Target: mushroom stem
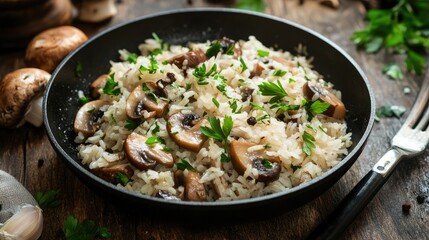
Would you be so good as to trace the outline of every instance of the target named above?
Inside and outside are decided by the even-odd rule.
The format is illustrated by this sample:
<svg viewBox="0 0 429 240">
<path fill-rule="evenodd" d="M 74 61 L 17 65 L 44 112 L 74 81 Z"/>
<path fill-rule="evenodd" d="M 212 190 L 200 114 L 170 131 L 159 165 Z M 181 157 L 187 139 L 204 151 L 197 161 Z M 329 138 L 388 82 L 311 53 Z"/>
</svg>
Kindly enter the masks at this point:
<svg viewBox="0 0 429 240">
<path fill-rule="evenodd" d="M 79 18 L 80 20 L 85 22 L 96 23 L 101 22 L 113 17 L 113 16 L 117 14 L 117 9 L 115 6 L 114 0 L 84 0 L 82 4 L 82 6 L 79 10 Z"/>
<path fill-rule="evenodd" d="M 42 107 L 43 101 L 43 96 L 38 96 L 40 97 L 37 97 L 30 102 L 26 112 L 24 116 L 24 120 L 27 122 L 28 122 L 37 127 L 40 127 L 43 123 Z"/>
<path fill-rule="evenodd" d="M 11 218 L 6 221 L 4 225 L 0 229 L 0 239 L 13 240 L 17 239 L 24 240 L 29 240 L 38 239 L 41 235 L 43 228 L 43 219 L 42 210 L 38 206 L 34 206 L 29 204 L 23 204 L 18 210 Z"/>
</svg>

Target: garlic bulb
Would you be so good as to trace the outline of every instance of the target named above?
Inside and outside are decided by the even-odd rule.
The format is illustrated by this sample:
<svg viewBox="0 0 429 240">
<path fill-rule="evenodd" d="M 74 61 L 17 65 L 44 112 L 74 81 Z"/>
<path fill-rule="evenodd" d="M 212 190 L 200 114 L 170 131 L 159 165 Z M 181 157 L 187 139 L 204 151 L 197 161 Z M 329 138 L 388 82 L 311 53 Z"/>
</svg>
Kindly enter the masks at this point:
<svg viewBox="0 0 429 240">
<path fill-rule="evenodd" d="M 20 206 L 17 212 L 1 226 L 0 231 L 0 240 L 34 240 L 38 239 L 41 235 L 43 228 L 43 219 L 42 210 L 38 206 L 34 206 L 29 204 L 25 204 Z"/>
</svg>

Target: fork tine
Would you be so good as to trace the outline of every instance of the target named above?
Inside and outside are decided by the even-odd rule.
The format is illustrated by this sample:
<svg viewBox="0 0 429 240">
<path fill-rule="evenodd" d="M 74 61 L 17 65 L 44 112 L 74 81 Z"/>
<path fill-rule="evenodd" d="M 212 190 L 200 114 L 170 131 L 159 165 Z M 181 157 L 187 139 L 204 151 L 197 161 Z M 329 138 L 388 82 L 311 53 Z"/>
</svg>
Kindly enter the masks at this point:
<svg viewBox="0 0 429 240">
<path fill-rule="evenodd" d="M 429 76 L 426 76 L 426 77 L 422 84 L 420 89 L 421 89 L 415 101 L 415 103 L 404 124 L 412 128 L 413 128 L 419 119 L 426 106 L 426 105 L 429 101 Z M 427 112 L 426 110 L 426 114 L 427 116 Z"/>
<path fill-rule="evenodd" d="M 426 127 L 428 126 L 429 116 L 429 105 L 426 109 L 424 114 L 420 119 L 416 127 L 415 128 L 415 129 L 420 130 L 425 130 L 425 126 Z"/>
</svg>

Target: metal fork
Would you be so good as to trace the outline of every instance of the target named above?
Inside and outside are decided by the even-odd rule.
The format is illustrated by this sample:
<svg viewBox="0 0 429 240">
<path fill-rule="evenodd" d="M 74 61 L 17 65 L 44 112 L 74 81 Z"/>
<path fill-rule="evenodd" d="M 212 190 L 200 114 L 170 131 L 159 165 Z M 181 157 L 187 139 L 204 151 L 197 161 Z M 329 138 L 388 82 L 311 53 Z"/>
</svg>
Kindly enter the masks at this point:
<svg viewBox="0 0 429 240">
<path fill-rule="evenodd" d="M 367 174 L 352 190 L 332 213 L 311 233 L 307 239 L 337 239 L 352 222 L 358 214 L 362 211 L 388 179 L 395 168 L 402 159 L 416 156 L 424 152 L 429 142 L 429 77 L 427 77 L 422 84 L 420 92 L 410 113 L 404 124 L 393 138 L 391 142 L 391 147 L 379 160 Z"/>
</svg>

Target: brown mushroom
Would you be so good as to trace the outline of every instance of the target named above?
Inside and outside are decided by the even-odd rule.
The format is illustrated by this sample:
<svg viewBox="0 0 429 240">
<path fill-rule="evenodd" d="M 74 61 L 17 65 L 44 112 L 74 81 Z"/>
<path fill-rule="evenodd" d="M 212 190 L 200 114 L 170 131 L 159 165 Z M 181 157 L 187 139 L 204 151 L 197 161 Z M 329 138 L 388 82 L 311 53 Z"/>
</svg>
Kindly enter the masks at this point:
<svg viewBox="0 0 429 240">
<path fill-rule="evenodd" d="M 313 99 L 317 93 L 317 99 L 323 102 L 329 103 L 330 105 L 326 111 L 323 114 L 327 116 L 335 118 L 341 120 L 345 118 L 346 113 L 346 109 L 342 101 L 338 98 L 331 92 L 320 84 L 313 84 L 309 82 L 306 82 L 303 86 L 303 93 L 305 97 L 308 101 L 313 101 L 316 99 Z"/>
<path fill-rule="evenodd" d="M 114 0 L 83 0 L 80 8 L 79 9 L 79 13 L 78 17 L 80 21 L 92 23 L 97 23 L 108 20 L 117 14 L 117 9 L 115 5 Z"/>
<path fill-rule="evenodd" d="M 155 99 L 149 96 L 143 89 L 142 85 L 138 85 L 131 93 L 128 97 L 126 101 L 126 112 L 128 117 L 132 119 L 139 119 L 143 117 L 143 110 L 147 110 L 149 112 L 154 112 L 150 116 L 156 115 L 156 117 L 162 117 L 166 111 L 168 107 L 168 103 L 162 99 L 159 99 L 154 91 L 149 91 L 150 93 L 155 95 Z"/>
<path fill-rule="evenodd" d="M 261 182 L 268 183 L 276 180 L 280 177 L 281 167 L 279 159 L 269 156 L 263 152 L 259 151 L 252 152 L 248 152 L 249 148 L 256 145 L 255 143 L 239 141 L 232 141 L 230 144 L 230 150 L 231 160 L 234 168 L 240 175 L 244 174 L 249 166 L 250 166 L 258 171 L 258 175 L 256 180 Z"/>
<path fill-rule="evenodd" d="M 80 30 L 72 26 L 59 26 L 61 27 L 52 28 L 44 31 L 35 36 L 29 44 L 28 44 L 25 55 L 25 62 L 28 66 L 42 69 L 50 73 L 53 71 L 64 57 L 87 40 L 87 36 Z"/>
<path fill-rule="evenodd" d="M 77 133 L 81 132 L 85 137 L 92 136 L 98 129 L 100 125 L 98 122 L 100 118 L 104 115 L 104 113 L 111 104 L 111 102 L 106 100 L 95 100 L 87 103 L 82 106 L 77 113 L 75 118 L 74 125 L 74 131 Z"/>
<path fill-rule="evenodd" d="M 140 170 L 154 169 L 158 163 L 164 165 L 168 167 L 173 167 L 174 163 L 173 157 L 171 153 L 167 153 L 163 151 L 150 146 L 146 142 L 147 138 L 137 133 L 133 132 L 126 138 L 124 145 L 124 149 L 130 163 L 134 166 Z"/>
<path fill-rule="evenodd" d="M 42 125 L 43 121 L 42 114 L 42 105 L 43 93 L 47 83 L 51 76 L 50 74 L 42 70 L 34 68 L 23 68 L 14 71 L 7 74 L 0 83 L 0 125 L 7 127 L 18 127 L 25 123 L 26 121 L 38 127 Z"/>
<path fill-rule="evenodd" d="M 188 172 L 184 174 L 184 179 L 185 195 L 185 199 L 191 201 L 207 201 L 208 196 L 205 188 L 203 184 L 199 182 L 200 178 L 200 174 L 196 172 L 190 171 L 188 171 Z"/>
<path fill-rule="evenodd" d="M 263 66 L 258 62 L 259 63 L 255 63 L 253 69 L 250 74 L 249 78 L 252 78 L 256 76 L 260 76 L 262 74 L 263 70 L 265 70 Z"/>
<path fill-rule="evenodd" d="M 117 177 L 119 173 L 123 174 L 124 175 L 129 179 L 133 176 L 134 172 L 130 165 L 126 164 L 118 164 L 116 165 L 92 169 L 91 170 L 95 175 L 111 183 L 116 184 L 117 184 L 122 182 L 118 182 Z"/>
<path fill-rule="evenodd" d="M 91 83 L 90 88 L 90 96 L 95 99 L 100 97 L 100 89 L 104 88 L 105 85 L 109 77 L 107 74 L 102 74 L 95 80 Z"/>
<path fill-rule="evenodd" d="M 176 65 L 179 69 L 195 68 L 198 64 L 203 62 L 207 60 L 207 57 L 204 51 L 200 49 L 195 49 L 195 50 L 182 54 L 176 56 L 168 60 L 169 63 Z"/>
<path fill-rule="evenodd" d="M 167 121 L 167 131 L 169 135 L 175 143 L 181 147 L 194 152 L 199 152 L 207 138 L 200 130 L 200 126 L 208 125 L 208 121 L 205 119 L 201 119 L 197 114 L 193 113 L 187 113 L 177 112 L 169 117 Z"/>
</svg>

